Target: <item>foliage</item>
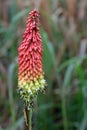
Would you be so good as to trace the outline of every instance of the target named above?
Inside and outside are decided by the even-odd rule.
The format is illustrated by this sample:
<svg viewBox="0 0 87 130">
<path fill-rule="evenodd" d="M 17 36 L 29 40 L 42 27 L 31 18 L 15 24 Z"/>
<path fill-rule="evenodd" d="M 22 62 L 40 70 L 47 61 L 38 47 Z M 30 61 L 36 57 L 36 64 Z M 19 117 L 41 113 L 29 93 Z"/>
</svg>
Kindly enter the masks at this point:
<svg viewBox="0 0 87 130">
<path fill-rule="evenodd" d="M 3 17 L 0 13 L 0 85 L 0 92 L 1 90 L 0 99 L 0 130 L 14 130 L 18 129 L 20 130 L 24 130 L 24 120 L 22 116 L 23 103 L 21 103 L 16 90 L 17 88 L 17 49 L 22 40 L 21 38 L 24 31 L 25 26 L 26 16 L 33 6 L 37 6 L 38 2 L 38 7 L 40 11 L 41 19 L 41 27 L 40 32 L 42 37 L 43 43 L 43 62 L 45 73 L 45 77 L 47 81 L 47 87 L 46 94 L 42 95 L 42 93 L 35 102 L 34 107 L 35 107 L 33 117 L 33 129 L 36 130 L 54 130 L 87 130 L 87 83 L 86 79 L 87 75 L 87 57 L 86 52 L 87 44 L 86 31 L 87 25 L 86 20 L 87 22 L 86 15 L 86 6 L 85 1 L 80 0 L 79 4 L 76 0 L 70 2 L 69 0 L 64 1 L 64 0 L 58 2 L 56 1 L 50 0 L 46 3 L 51 6 L 46 6 L 45 1 L 43 5 L 43 0 L 41 0 L 41 3 L 37 0 L 37 3 L 29 3 L 25 10 L 26 5 L 19 0 L 15 1 L 13 0 L 10 4 L 9 0 L 8 1 L 9 5 L 6 6 L 6 3 L 0 4 L 4 6 L 3 9 L 8 9 L 4 7 L 10 7 L 9 11 L 7 10 L 2 10 L 2 7 L 0 5 L 0 9 L 3 15 Z"/>
</svg>

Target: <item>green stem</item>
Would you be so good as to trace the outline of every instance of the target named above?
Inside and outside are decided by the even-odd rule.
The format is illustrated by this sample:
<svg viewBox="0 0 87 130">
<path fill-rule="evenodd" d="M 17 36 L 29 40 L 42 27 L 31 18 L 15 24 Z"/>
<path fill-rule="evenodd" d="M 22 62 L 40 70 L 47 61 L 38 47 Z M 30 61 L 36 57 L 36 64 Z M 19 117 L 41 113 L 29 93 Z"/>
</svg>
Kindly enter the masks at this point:
<svg viewBox="0 0 87 130">
<path fill-rule="evenodd" d="M 65 95 L 62 95 L 62 110 L 63 120 L 64 130 L 68 130 L 67 115 L 66 108 L 66 101 L 65 97 L 66 99 Z"/>
<path fill-rule="evenodd" d="M 15 117 L 16 113 L 15 115 L 14 103 L 13 92 L 13 74 L 16 64 L 17 63 L 12 63 L 9 67 L 8 72 L 8 76 L 9 74 L 8 79 L 8 90 L 9 104 L 10 110 L 12 118 L 12 123 L 14 124 L 16 120 L 16 115 Z"/>
<path fill-rule="evenodd" d="M 29 109 L 26 107 L 24 109 L 24 114 L 26 125 L 26 130 L 31 130 L 32 129 L 31 125 L 32 127 L 31 123 L 32 124 L 31 122 L 32 116 L 32 109 L 27 110 Z"/>
</svg>

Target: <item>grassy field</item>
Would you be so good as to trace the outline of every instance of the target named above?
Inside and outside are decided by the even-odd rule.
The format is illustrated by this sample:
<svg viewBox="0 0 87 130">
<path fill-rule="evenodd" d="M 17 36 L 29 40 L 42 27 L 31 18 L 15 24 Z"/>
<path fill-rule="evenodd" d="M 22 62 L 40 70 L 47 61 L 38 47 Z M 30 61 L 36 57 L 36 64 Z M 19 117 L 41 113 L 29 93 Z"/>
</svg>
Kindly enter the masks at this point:
<svg viewBox="0 0 87 130">
<path fill-rule="evenodd" d="M 23 32 L 24 32 L 25 28 L 26 19 L 30 11 L 34 8 L 38 8 L 40 15 L 40 33 L 42 37 L 43 55 L 43 63 L 45 74 L 45 78 L 47 82 L 46 94 L 40 94 L 35 101 L 34 105 L 32 123 L 32 129 L 35 130 L 87 130 L 87 15 L 86 17 L 87 11 L 87 1 L 85 0 L 42 0 L 31 1 L 27 0 L 26 1 L 16 0 L 4 0 L 0 2 L 0 130 L 24 130 L 25 128 L 24 124 L 23 109 L 23 103 L 20 98 L 17 92 L 17 78 L 18 80 L 17 71 L 18 66 L 17 64 L 18 56 L 18 52 L 17 50 L 19 45 L 21 44 Z"/>
</svg>

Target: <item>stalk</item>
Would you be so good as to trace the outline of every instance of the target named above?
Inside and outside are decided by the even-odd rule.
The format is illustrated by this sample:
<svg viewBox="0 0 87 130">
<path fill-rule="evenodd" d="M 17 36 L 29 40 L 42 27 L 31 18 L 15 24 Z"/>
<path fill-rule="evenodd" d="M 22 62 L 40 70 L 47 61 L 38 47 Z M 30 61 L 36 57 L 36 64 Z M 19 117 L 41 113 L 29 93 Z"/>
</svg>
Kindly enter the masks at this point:
<svg viewBox="0 0 87 130">
<path fill-rule="evenodd" d="M 32 120 L 32 109 L 30 108 L 29 110 L 26 106 L 24 109 L 25 124 L 26 130 L 32 130 L 32 122 L 31 124 Z"/>
<path fill-rule="evenodd" d="M 68 130 L 68 123 L 67 118 L 66 105 L 66 99 L 65 95 L 62 95 L 62 110 L 63 120 L 64 130 Z"/>
</svg>

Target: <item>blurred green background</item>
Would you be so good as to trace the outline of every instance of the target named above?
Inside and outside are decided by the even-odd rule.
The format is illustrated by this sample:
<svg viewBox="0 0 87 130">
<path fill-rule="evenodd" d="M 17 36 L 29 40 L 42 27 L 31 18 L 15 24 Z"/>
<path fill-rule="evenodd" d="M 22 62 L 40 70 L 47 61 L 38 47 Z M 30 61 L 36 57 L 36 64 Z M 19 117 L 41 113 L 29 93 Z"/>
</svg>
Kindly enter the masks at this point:
<svg viewBox="0 0 87 130">
<path fill-rule="evenodd" d="M 48 86 L 47 87 L 46 94 L 40 94 L 34 104 L 32 124 L 33 130 L 87 130 L 87 70 L 87 0 L 0 0 L 0 130 L 24 130 L 25 128 L 24 124 L 23 109 L 23 104 L 18 95 L 17 90 L 17 47 L 21 44 L 23 32 L 24 32 L 25 28 L 26 19 L 30 11 L 35 8 L 38 8 L 40 15 L 40 23 L 41 21 L 40 32 L 42 37 L 43 43 L 43 50 L 44 48 L 43 57 L 43 61 L 45 74 L 45 78 L 47 82 Z"/>
</svg>

